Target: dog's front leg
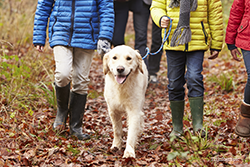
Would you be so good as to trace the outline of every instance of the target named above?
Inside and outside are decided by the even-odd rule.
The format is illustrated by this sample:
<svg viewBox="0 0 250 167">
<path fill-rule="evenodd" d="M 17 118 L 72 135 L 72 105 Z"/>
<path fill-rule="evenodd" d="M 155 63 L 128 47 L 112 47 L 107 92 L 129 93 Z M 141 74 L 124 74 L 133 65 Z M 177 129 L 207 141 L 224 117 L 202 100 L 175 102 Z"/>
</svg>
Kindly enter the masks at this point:
<svg viewBox="0 0 250 167">
<path fill-rule="evenodd" d="M 126 149 L 125 149 L 123 157 L 125 158 L 130 157 L 134 157 L 135 159 L 135 148 L 138 137 L 138 136 L 141 132 L 143 128 L 143 115 L 144 115 L 142 111 L 133 111 L 135 112 L 128 113 L 128 134 L 127 138 Z"/>
<path fill-rule="evenodd" d="M 112 111 L 111 113 L 110 111 L 110 116 L 112 124 L 114 135 L 114 137 L 111 149 L 114 149 L 116 147 L 119 149 L 121 149 L 122 145 L 122 137 L 123 133 L 122 128 L 122 114 L 120 112 Z"/>
</svg>

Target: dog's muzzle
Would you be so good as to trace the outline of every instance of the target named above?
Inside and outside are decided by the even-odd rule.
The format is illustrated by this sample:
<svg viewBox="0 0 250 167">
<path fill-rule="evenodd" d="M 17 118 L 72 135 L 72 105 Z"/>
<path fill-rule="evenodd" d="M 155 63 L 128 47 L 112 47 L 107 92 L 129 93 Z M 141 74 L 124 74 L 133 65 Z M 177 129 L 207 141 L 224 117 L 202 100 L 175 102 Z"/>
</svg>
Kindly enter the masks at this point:
<svg viewBox="0 0 250 167">
<path fill-rule="evenodd" d="M 116 80 L 119 84 L 123 84 L 126 80 L 130 73 L 130 71 L 128 75 L 124 75 L 122 74 L 125 70 L 126 69 L 122 66 L 118 66 L 116 70 L 117 70 L 118 74 L 118 75 L 115 76 Z"/>
</svg>

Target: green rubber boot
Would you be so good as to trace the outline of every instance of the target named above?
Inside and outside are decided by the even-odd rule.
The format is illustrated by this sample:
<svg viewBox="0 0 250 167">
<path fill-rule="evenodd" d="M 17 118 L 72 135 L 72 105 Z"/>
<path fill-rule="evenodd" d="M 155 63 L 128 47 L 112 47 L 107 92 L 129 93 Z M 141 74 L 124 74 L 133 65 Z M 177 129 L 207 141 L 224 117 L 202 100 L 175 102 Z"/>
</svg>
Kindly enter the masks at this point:
<svg viewBox="0 0 250 167">
<path fill-rule="evenodd" d="M 193 127 L 194 133 L 199 132 L 202 130 L 202 136 L 206 134 L 205 133 L 203 129 L 203 110 L 204 102 L 203 97 L 190 97 L 189 100 L 191 112 L 192 120 Z"/>
<path fill-rule="evenodd" d="M 185 101 L 183 100 L 181 101 L 170 101 L 170 105 L 172 116 L 172 121 L 173 129 L 170 135 L 170 137 L 177 136 L 177 137 L 182 135 L 183 133 L 183 121 L 184 109 Z"/>
</svg>

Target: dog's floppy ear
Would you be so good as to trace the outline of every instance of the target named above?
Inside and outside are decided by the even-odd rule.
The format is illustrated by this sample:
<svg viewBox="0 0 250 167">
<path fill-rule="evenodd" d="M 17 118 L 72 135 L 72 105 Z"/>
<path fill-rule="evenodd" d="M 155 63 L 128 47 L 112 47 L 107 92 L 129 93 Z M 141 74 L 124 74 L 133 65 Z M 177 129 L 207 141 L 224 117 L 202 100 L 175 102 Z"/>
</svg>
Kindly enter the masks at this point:
<svg viewBox="0 0 250 167">
<path fill-rule="evenodd" d="M 141 73 L 143 74 L 142 61 L 143 61 L 141 56 L 138 50 L 137 49 L 135 53 L 136 55 L 138 67 Z"/>
<path fill-rule="evenodd" d="M 103 70 L 105 76 L 107 74 L 109 70 L 108 63 L 109 56 L 109 52 L 105 54 L 103 58 Z"/>
</svg>

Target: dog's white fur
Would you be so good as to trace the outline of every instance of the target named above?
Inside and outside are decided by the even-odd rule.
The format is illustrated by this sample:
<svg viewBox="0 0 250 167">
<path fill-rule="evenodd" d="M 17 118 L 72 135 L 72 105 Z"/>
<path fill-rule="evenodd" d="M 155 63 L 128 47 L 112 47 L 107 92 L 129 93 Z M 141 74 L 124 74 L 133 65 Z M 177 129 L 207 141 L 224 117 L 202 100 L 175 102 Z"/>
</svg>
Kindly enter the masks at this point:
<svg viewBox="0 0 250 167">
<path fill-rule="evenodd" d="M 135 157 L 135 148 L 138 137 L 142 131 L 144 122 L 143 118 L 144 114 L 142 110 L 145 99 L 145 95 L 147 87 L 148 81 L 148 72 L 145 64 L 140 54 L 129 46 L 122 45 L 114 48 L 109 52 L 104 55 L 103 62 L 103 69 L 105 76 L 105 81 L 104 96 L 107 103 L 108 109 L 112 124 L 114 132 L 114 136 L 113 143 L 111 149 L 116 148 L 121 149 L 122 145 L 122 116 L 124 112 L 127 116 L 128 130 L 126 146 L 123 157 L 125 158 L 130 157 Z M 121 84 L 117 82 L 115 78 L 119 73 L 117 69 L 121 68 L 125 70 L 121 73 L 125 76 L 128 75 L 124 83 Z"/>
</svg>

